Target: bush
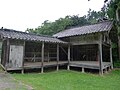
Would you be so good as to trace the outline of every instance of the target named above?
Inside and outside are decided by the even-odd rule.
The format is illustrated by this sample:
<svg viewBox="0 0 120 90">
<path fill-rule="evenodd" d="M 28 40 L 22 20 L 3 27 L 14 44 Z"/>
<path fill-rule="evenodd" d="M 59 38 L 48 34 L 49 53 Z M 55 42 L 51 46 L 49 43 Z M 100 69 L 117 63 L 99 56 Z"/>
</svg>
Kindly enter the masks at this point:
<svg viewBox="0 0 120 90">
<path fill-rule="evenodd" d="M 118 61 L 114 61 L 113 66 L 116 68 L 120 68 L 120 60 L 116 60 Z"/>
</svg>

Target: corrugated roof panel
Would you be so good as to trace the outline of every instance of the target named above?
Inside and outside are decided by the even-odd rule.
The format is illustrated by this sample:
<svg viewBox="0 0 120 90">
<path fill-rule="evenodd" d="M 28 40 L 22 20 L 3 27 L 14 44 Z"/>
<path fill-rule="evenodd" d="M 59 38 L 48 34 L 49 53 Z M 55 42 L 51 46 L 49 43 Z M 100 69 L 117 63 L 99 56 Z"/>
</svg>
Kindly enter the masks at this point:
<svg viewBox="0 0 120 90">
<path fill-rule="evenodd" d="M 26 40 L 37 41 L 41 41 L 39 42 L 43 41 L 46 42 L 59 43 L 67 43 L 65 42 L 53 37 L 42 36 L 28 33 L 24 32 L 17 31 L 8 29 L 0 29 L 0 33 L 2 37 L 6 38 L 17 39 Z"/>
<path fill-rule="evenodd" d="M 109 31 L 112 27 L 113 22 L 111 21 L 107 21 L 105 22 L 104 22 L 96 24 L 85 26 L 74 28 L 65 30 L 53 35 L 53 37 L 58 37 L 59 38 L 73 36 L 87 34 L 99 32 Z"/>
</svg>

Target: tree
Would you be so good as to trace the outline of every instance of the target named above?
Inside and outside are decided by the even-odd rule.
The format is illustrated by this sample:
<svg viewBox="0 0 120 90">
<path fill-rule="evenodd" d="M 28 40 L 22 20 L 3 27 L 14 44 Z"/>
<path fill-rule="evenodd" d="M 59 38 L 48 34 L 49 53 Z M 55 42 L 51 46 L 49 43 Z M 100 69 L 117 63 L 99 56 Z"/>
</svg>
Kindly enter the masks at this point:
<svg viewBox="0 0 120 90">
<path fill-rule="evenodd" d="M 41 26 L 36 27 L 38 28 L 32 29 L 27 29 L 26 31 L 30 33 L 33 33 L 47 35 L 52 35 L 56 33 L 64 30 L 70 28 L 80 26 L 91 24 L 90 21 L 89 23 L 86 16 L 80 17 L 78 15 L 74 15 L 72 16 L 67 16 L 63 18 L 58 18 L 60 19 L 53 21 L 55 22 L 51 22 L 47 20 L 44 21 Z"/>
<path fill-rule="evenodd" d="M 81 17 L 78 16 L 80 15 L 67 16 L 63 18 L 58 18 L 60 19 L 53 21 L 55 22 L 51 22 L 48 20 L 46 20 L 42 23 L 43 24 L 34 29 L 27 29 L 26 31 L 30 33 L 33 33 L 47 35 L 52 35 L 56 33 L 64 30 L 67 29 L 80 26 L 86 25 L 93 24 L 98 22 L 98 19 L 100 19 L 104 17 L 105 17 L 105 11 L 106 11 L 103 7 L 102 11 L 99 11 L 97 12 L 93 10 L 89 9 L 88 14 Z"/>
<path fill-rule="evenodd" d="M 119 57 L 120 60 L 120 0 L 111 0 L 107 5 L 107 9 L 108 7 L 107 12 L 107 13 L 110 19 L 114 20 L 115 21 L 115 25 L 117 29 L 118 39 L 118 45 Z M 107 0 L 106 1 L 107 3 Z"/>
<path fill-rule="evenodd" d="M 104 12 L 103 11 L 99 11 L 97 12 L 93 10 L 89 9 L 87 16 L 88 21 L 93 24 L 98 22 L 98 20 L 104 18 L 105 16 Z"/>
</svg>

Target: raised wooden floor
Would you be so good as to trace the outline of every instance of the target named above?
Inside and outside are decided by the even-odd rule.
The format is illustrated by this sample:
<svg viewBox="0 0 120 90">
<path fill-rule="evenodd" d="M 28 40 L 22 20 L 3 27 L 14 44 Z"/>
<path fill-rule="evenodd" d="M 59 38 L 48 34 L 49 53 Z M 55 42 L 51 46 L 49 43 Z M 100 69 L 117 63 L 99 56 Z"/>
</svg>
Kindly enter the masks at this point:
<svg viewBox="0 0 120 90">
<path fill-rule="evenodd" d="M 88 68 L 91 69 L 98 69 L 99 70 L 100 69 L 99 62 L 97 61 L 70 61 L 69 66 L 74 67 Z M 24 65 L 24 67 L 22 68 L 7 68 L 7 70 L 22 70 L 24 68 L 25 69 L 42 68 L 40 67 L 42 67 L 42 63 L 40 62 L 25 62 Z M 57 61 L 52 61 L 48 62 L 44 62 L 43 64 L 43 67 L 49 67 L 58 66 L 56 65 L 60 66 L 64 65 L 68 65 L 68 61 L 59 61 L 57 64 Z M 105 69 L 108 67 L 111 67 L 113 65 L 109 62 L 103 62 L 103 64 L 102 68 Z"/>
<path fill-rule="evenodd" d="M 60 61 L 57 63 L 56 61 L 53 61 L 49 62 L 44 62 L 43 65 L 44 67 L 48 67 L 60 65 L 60 66 L 63 65 L 67 65 L 68 63 L 68 61 Z M 24 68 L 41 68 L 42 64 L 41 62 L 28 62 L 24 63 Z"/>
<path fill-rule="evenodd" d="M 100 68 L 99 63 L 98 61 L 70 61 L 70 66 L 76 67 L 80 67 L 94 69 L 99 69 Z M 109 62 L 103 62 L 103 69 L 104 69 L 111 66 L 112 64 Z"/>
</svg>

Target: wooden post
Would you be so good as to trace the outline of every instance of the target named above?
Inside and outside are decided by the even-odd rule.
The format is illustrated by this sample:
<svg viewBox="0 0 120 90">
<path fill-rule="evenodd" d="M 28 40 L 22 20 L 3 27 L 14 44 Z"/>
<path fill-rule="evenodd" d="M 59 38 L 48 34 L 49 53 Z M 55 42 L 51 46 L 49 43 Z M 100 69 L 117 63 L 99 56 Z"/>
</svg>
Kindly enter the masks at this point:
<svg viewBox="0 0 120 90">
<path fill-rule="evenodd" d="M 100 43 L 99 46 L 99 63 L 100 69 L 99 70 L 101 75 L 103 75 L 103 66 L 102 53 L 102 43 Z"/>
<path fill-rule="evenodd" d="M 82 73 L 84 73 L 84 67 L 82 67 Z"/>
<path fill-rule="evenodd" d="M 105 68 L 105 73 L 107 73 L 107 68 Z"/>
<path fill-rule="evenodd" d="M 23 49 L 23 60 L 22 65 L 22 69 L 21 73 L 24 74 L 24 63 L 25 51 L 25 42 L 24 40 Z"/>
<path fill-rule="evenodd" d="M 68 63 L 67 70 L 70 70 L 70 45 L 68 45 Z"/>
<path fill-rule="evenodd" d="M 42 59 L 41 66 L 41 73 L 43 73 L 44 65 L 43 66 L 44 62 L 44 42 L 42 42 L 42 52 L 41 50 L 42 54 L 41 52 Z"/>
<path fill-rule="evenodd" d="M 109 65 L 108 70 L 109 71 L 111 71 L 111 67 Z"/>
<path fill-rule="evenodd" d="M 59 69 L 59 44 L 57 44 L 57 72 Z"/>
<path fill-rule="evenodd" d="M 102 37 L 103 37 L 101 33 L 99 40 L 98 49 L 99 51 L 98 55 L 99 65 L 99 74 L 102 75 L 103 75 L 103 62 L 102 49 Z"/>
<path fill-rule="evenodd" d="M 49 44 L 48 47 L 47 53 L 48 63 L 50 60 L 50 58 L 49 53 L 50 55 L 49 50 Z"/>
<path fill-rule="evenodd" d="M 5 65 L 6 70 L 9 62 L 9 60 L 10 48 L 10 43 L 9 39 L 7 39 L 6 52 L 6 58 L 5 62 L 6 60 Z"/>
<path fill-rule="evenodd" d="M 120 36 L 118 34 L 118 49 L 119 59 L 120 61 Z"/>
<path fill-rule="evenodd" d="M 7 41 L 3 40 L 3 44 L 2 49 L 3 47 L 2 58 L 2 65 L 6 68 L 6 42 Z M 5 70 L 6 70 L 7 69 L 5 69 Z"/>
<path fill-rule="evenodd" d="M 110 59 L 111 65 L 111 69 L 113 69 L 113 64 L 112 53 L 112 46 L 110 46 Z M 111 45 L 112 45 L 112 44 L 111 43 Z"/>
</svg>

